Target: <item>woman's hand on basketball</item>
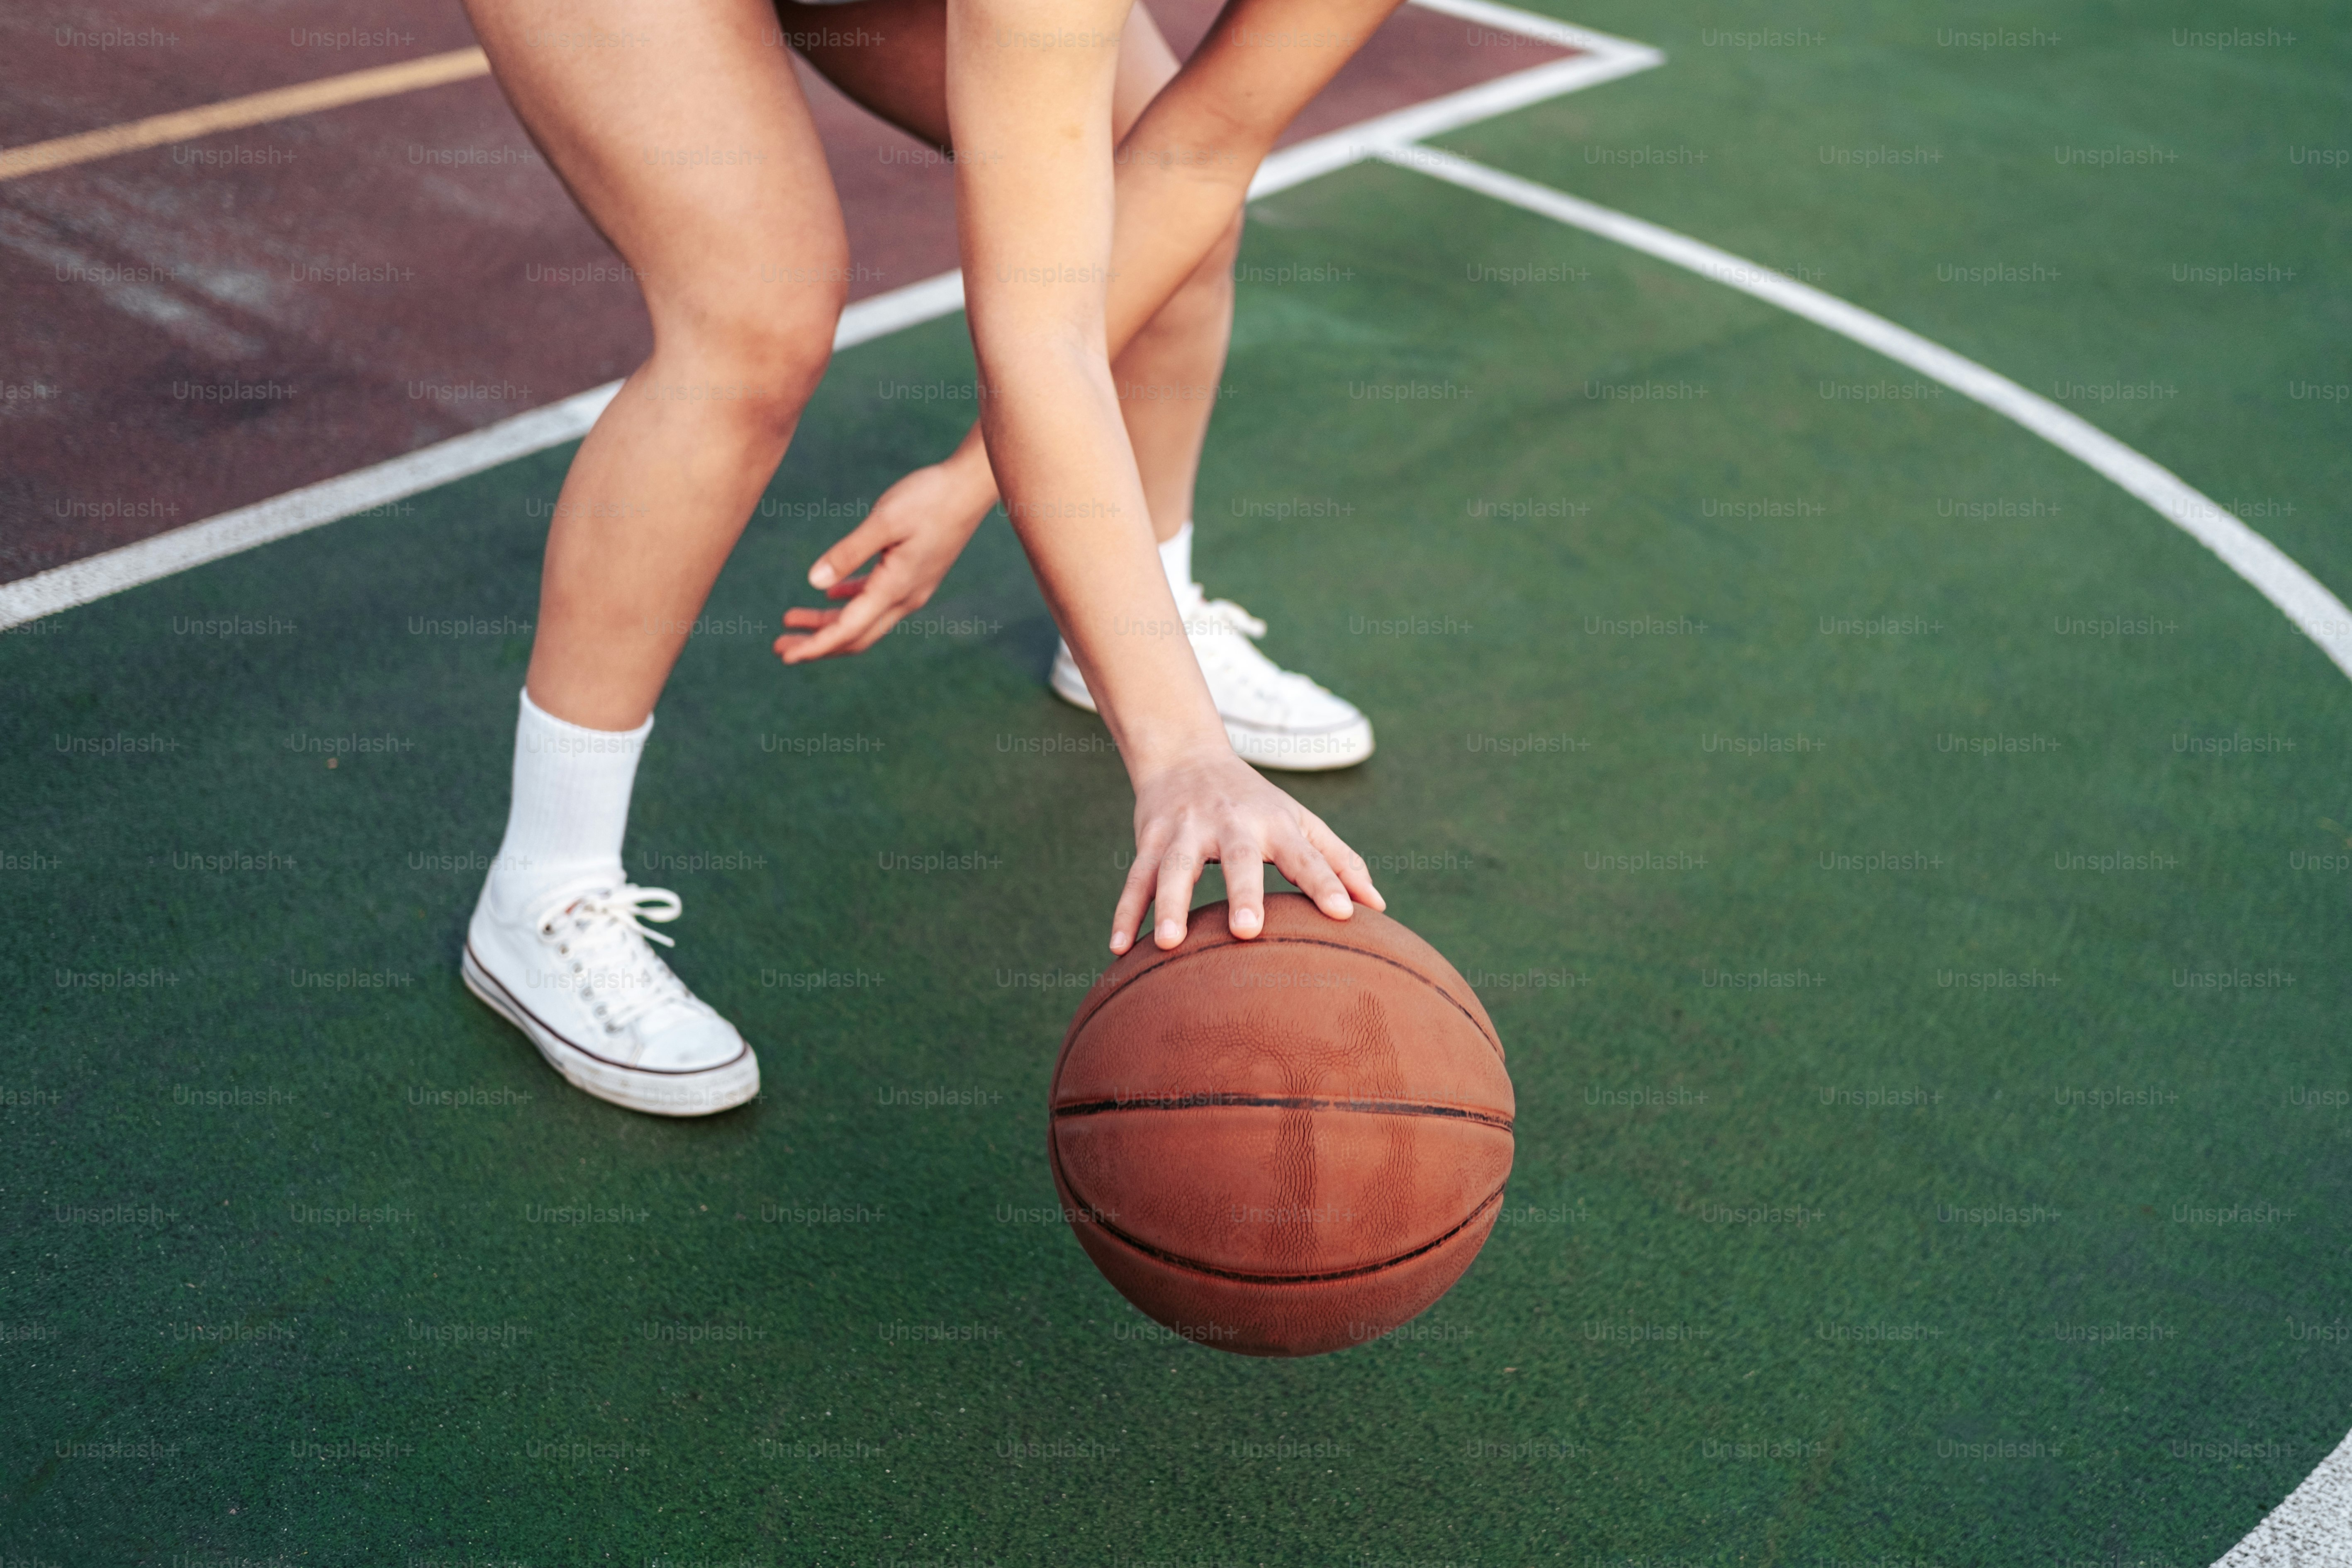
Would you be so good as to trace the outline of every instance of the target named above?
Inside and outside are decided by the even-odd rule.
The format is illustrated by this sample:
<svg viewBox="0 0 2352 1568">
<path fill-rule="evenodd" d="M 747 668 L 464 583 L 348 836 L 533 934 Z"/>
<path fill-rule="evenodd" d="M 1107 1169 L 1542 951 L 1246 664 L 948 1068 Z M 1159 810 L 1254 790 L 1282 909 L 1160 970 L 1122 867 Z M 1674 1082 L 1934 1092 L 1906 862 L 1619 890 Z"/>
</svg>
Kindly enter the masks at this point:
<svg viewBox="0 0 2352 1568">
<path fill-rule="evenodd" d="M 1378 910 L 1386 908 L 1363 859 L 1322 821 L 1232 753 L 1187 758 L 1138 782 L 1135 822 L 1137 851 L 1116 909 L 1110 949 L 1119 954 L 1132 947 L 1147 903 L 1157 905 L 1156 943 L 1166 950 L 1182 942 L 1193 889 L 1208 863 L 1222 864 L 1229 900 L 1228 929 L 1236 939 L 1255 938 L 1264 928 L 1264 865 L 1270 862 L 1331 919 L 1347 920 L 1358 900 Z"/>
<path fill-rule="evenodd" d="M 926 605 L 998 497 L 984 457 L 974 466 L 962 452 L 947 461 L 917 469 L 888 488 L 859 526 L 825 552 L 810 571 L 809 581 L 842 607 L 787 609 L 774 648 L 787 665 L 866 651 L 908 615 Z M 878 554 L 879 559 L 864 576 L 851 576 Z"/>
</svg>

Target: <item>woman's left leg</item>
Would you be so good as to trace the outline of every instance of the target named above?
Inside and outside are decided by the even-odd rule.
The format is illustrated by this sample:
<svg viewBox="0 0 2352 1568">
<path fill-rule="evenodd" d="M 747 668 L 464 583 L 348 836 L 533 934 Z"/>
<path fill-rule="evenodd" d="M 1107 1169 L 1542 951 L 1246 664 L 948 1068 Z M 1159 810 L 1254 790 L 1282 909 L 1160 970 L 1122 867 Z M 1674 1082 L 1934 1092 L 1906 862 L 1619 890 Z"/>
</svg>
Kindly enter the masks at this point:
<svg viewBox="0 0 2352 1568">
<path fill-rule="evenodd" d="M 1211 600 L 1193 578 L 1193 547 L 1197 479 L 1209 425 L 1221 394 L 1234 300 L 1234 273 L 1243 218 L 1237 211 L 1211 250 L 1113 361 L 1112 371 L 1156 542 L 1192 647 L 1236 752 L 1258 766 L 1321 771 L 1360 763 L 1374 750 L 1370 721 L 1359 709 L 1311 679 L 1279 667 L 1255 645 L 1266 626 L 1226 600 Z M 944 102 L 944 0 L 862 0 L 818 5 L 777 0 L 785 37 L 842 90 L 879 116 L 944 149 L 949 142 Z M 888 529 L 894 506 L 936 507 L 961 512 L 959 538 L 967 537 L 997 499 L 996 483 L 976 438 L 946 464 L 919 472 L 877 504 L 871 528 Z M 1121 141 L 1179 69 L 1179 61 L 1143 6 L 1130 10 L 1120 39 L 1112 103 L 1113 135 Z M 1093 711 L 1097 706 L 1066 641 L 1057 647 L 1048 683 L 1065 700 Z"/>
</svg>

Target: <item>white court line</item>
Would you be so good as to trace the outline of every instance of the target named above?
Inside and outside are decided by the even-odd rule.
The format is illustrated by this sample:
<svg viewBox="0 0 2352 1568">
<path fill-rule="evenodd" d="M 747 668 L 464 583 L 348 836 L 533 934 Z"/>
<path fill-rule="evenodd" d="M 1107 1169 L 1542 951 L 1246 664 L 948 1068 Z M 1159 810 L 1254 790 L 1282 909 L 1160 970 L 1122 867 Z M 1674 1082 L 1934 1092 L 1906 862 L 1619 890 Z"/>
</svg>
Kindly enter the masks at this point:
<svg viewBox="0 0 2352 1568">
<path fill-rule="evenodd" d="M 1937 381 L 2012 420 L 2106 477 L 2199 541 L 2278 607 L 2348 676 L 2352 676 L 2352 611 L 2275 545 L 2172 473 L 2064 408 L 1976 363 L 1866 310 L 1772 270 L 1668 229 L 1438 150 L 1402 144 L 1380 153 L 1393 163 L 1625 245 L 1800 315 Z"/>
<path fill-rule="evenodd" d="M 1486 0 L 1412 0 L 1420 6 L 1556 46 L 1584 51 L 1577 57 L 1544 64 L 1380 116 L 1282 149 L 1266 158 L 1249 187 L 1250 199 L 1259 199 L 1405 144 L 1662 65 L 1666 58 L 1655 48 L 1540 17 Z"/>
<path fill-rule="evenodd" d="M 2213 1566 L 2217 1568 L 2340 1568 L 2352 1563 L 2352 1435 L 2348 1436 L 2288 1498 Z"/>
<path fill-rule="evenodd" d="M 1375 153 L 1388 161 L 1620 243 L 1782 308 L 1885 355 L 2000 413 L 2085 463 L 2194 537 L 2280 609 L 2347 675 L 2352 675 L 2352 611 L 2270 542 L 2168 470 L 2071 413 L 1983 366 L 1876 315 L 1763 267 L 1673 231 L 1439 150 L 1402 142 Z M 2343 1568 L 2352 1565 L 2352 1436 L 2348 1436 L 2302 1483 L 2216 1564 L 2216 1568 Z"/>
<path fill-rule="evenodd" d="M 541 408 L 396 458 L 0 586 L 0 628 L 14 626 L 399 500 L 585 436 L 622 384 L 615 380 Z M 950 272 L 849 305 L 836 325 L 835 350 L 861 343 L 955 311 L 963 306 L 961 275 Z"/>
<path fill-rule="evenodd" d="M 0 630 L 26 623 L 394 502 L 585 436 L 619 388 L 617 380 L 545 406 L 394 458 L 0 585 Z M 1368 158 L 1407 137 L 1435 134 L 1658 65 L 1664 56 L 1644 46 L 1482 0 L 1412 0 L 1417 5 L 1502 31 L 1585 52 L 1399 110 L 1279 151 L 1265 161 L 1250 189 L 1253 198 L 1290 187 Z M 961 272 L 951 271 L 847 306 L 835 331 L 836 352 L 953 313 L 964 305 Z"/>
</svg>

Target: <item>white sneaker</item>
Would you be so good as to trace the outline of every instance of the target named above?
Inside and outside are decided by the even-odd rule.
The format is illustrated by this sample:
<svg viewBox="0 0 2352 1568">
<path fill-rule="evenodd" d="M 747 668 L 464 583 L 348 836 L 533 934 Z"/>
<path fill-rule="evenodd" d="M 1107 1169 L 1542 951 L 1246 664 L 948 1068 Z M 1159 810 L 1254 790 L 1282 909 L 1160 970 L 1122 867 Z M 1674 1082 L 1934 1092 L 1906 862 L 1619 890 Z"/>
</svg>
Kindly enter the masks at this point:
<svg viewBox="0 0 2352 1568">
<path fill-rule="evenodd" d="M 461 973 L 469 991 L 523 1031 L 567 1081 L 598 1098 L 638 1111 L 672 1116 L 707 1115 L 743 1104 L 760 1089 L 757 1059 L 734 1027 L 690 992 L 648 945 L 648 940 L 674 946 L 672 939 L 638 924 L 639 917 L 660 922 L 678 918 L 682 903 L 672 890 L 641 888 L 608 876 L 569 884 L 539 900 L 535 919 L 506 919 L 494 909 L 487 884 L 469 925 Z"/>
<path fill-rule="evenodd" d="M 1230 600 L 1207 601 L 1196 582 L 1177 595 L 1188 637 L 1235 753 L 1259 767 L 1294 771 L 1320 771 L 1349 767 L 1364 761 L 1374 750 L 1371 725 L 1362 711 L 1305 676 L 1280 668 L 1255 647 L 1267 627 Z M 1054 692 L 1089 712 L 1099 710 L 1066 642 L 1060 643 L 1048 680 Z"/>
</svg>

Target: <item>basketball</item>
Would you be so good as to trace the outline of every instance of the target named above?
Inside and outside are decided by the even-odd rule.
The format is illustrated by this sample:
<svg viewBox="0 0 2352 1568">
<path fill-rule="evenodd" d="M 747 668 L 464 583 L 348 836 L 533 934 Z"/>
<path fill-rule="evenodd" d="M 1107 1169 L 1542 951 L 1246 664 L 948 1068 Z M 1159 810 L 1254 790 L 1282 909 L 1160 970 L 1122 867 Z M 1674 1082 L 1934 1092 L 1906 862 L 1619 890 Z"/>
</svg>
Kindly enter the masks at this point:
<svg viewBox="0 0 2352 1568">
<path fill-rule="evenodd" d="M 1137 1308 L 1181 1336 L 1225 1352 L 1264 1356 L 1308 1356 L 1376 1340 L 1424 1311 L 1464 1274 L 1496 1222 L 1513 1157 L 1514 1095 L 1495 1027 L 1473 991 L 1444 956 L 1398 921 L 1359 904 L 1350 921 L 1329 921 L 1303 894 L 1269 894 L 1263 934 L 1244 942 L 1228 934 L 1223 901 L 1192 911 L 1185 942 L 1166 952 L 1143 940 L 1109 967 L 1072 1019 L 1051 1081 L 1049 1144 L 1054 1179 L 1080 1243 L 1108 1280 Z"/>
</svg>

